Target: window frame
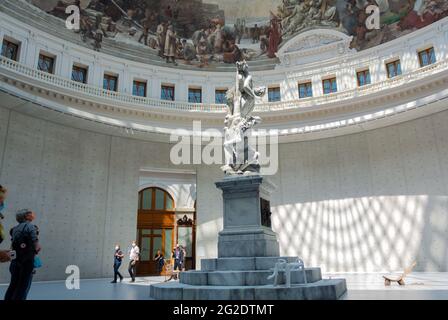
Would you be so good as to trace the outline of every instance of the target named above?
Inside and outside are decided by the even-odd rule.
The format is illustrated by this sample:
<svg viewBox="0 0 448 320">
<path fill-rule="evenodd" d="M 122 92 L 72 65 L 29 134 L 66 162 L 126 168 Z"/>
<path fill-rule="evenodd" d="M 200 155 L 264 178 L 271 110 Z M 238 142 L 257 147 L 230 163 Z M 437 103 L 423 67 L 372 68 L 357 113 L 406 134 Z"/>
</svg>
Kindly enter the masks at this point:
<svg viewBox="0 0 448 320">
<path fill-rule="evenodd" d="M 39 55 L 38 59 L 37 68 L 40 71 L 45 72 L 50 74 L 54 74 L 55 72 L 56 60 L 56 56 L 55 56 L 41 52 Z M 51 61 L 50 70 L 45 70 L 41 68 L 41 61 L 47 62 L 45 61 Z"/>
<path fill-rule="evenodd" d="M 194 103 L 199 104 L 197 103 L 202 103 L 203 99 L 202 92 L 202 88 L 200 87 L 189 87 L 188 90 L 188 102 L 190 103 Z M 192 99 L 192 97 L 196 97 L 196 94 L 199 94 L 199 100 L 198 102 L 196 98 L 194 99 Z"/>
<path fill-rule="evenodd" d="M 434 64 L 438 61 L 437 60 L 434 47 L 429 47 L 429 48 L 422 50 L 418 51 L 418 53 L 419 63 L 421 68 L 424 67 Z M 427 55 L 428 63 L 426 64 L 424 64 L 423 59 L 423 54 L 425 54 Z M 431 59 L 433 56 L 433 60 Z"/>
<path fill-rule="evenodd" d="M 19 61 L 20 52 L 21 44 L 20 42 L 11 40 L 7 38 L 4 38 L 2 42 L 1 52 L 1 56 L 17 62 L 18 61 Z M 13 58 L 7 56 L 6 53 L 7 49 L 11 46 L 15 47 L 15 53 Z M 5 47 L 5 52 L 4 50 Z"/>
<path fill-rule="evenodd" d="M 162 84 L 161 87 L 161 100 L 168 101 L 175 101 L 175 85 L 167 84 Z M 172 90 L 172 97 L 170 100 L 169 97 L 165 95 L 165 98 L 164 96 L 164 91 L 165 89 L 169 89 Z"/>
<path fill-rule="evenodd" d="M 104 73 L 103 78 L 103 89 L 112 92 L 118 92 L 118 86 L 119 76 L 115 74 L 108 73 Z M 113 80 L 111 79 L 115 80 L 115 86 L 114 90 L 111 90 L 110 87 L 110 80 Z M 105 83 L 106 79 L 108 84 L 107 88 L 105 87 Z"/>
<path fill-rule="evenodd" d="M 372 84 L 371 83 L 371 78 L 370 69 L 367 68 L 367 69 L 358 70 L 356 73 L 356 75 L 358 87 L 361 87 Z M 363 84 L 361 84 L 360 77 L 360 75 L 363 75 L 365 80 L 365 83 Z M 368 78 L 368 82 L 367 80 Z"/>
<path fill-rule="evenodd" d="M 333 94 L 338 92 L 337 77 L 333 76 L 335 77 L 332 77 L 326 78 L 322 80 L 322 91 L 324 95 Z M 330 91 L 328 92 L 325 91 L 325 83 L 328 82 L 329 80 L 330 86 Z M 333 86 L 334 83 L 335 89 Z"/>
<path fill-rule="evenodd" d="M 400 59 L 396 59 L 386 63 L 386 70 L 388 78 L 391 79 L 402 75 L 401 61 Z M 395 74 L 393 75 L 391 74 L 389 66 L 391 66 L 393 65 L 395 70 Z"/>
<path fill-rule="evenodd" d="M 89 69 L 87 66 L 77 65 L 79 64 L 73 64 L 72 69 L 72 73 L 71 80 L 77 82 L 85 84 L 87 84 L 88 79 L 88 75 Z M 76 69 L 79 71 L 79 70 L 83 70 L 85 73 L 84 72 L 84 77 L 83 81 L 79 81 L 75 79 L 74 80 L 73 74 Z"/>
<path fill-rule="evenodd" d="M 175 212 L 175 208 L 176 208 L 174 199 L 169 192 L 161 188 L 157 187 L 149 187 L 139 191 L 139 195 L 138 210 L 140 211 L 152 213 L 171 212 Z M 151 207 L 149 210 L 148 208 L 144 209 L 143 206 L 143 196 L 144 192 L 150 190 L 151 194 Z M 164 196 L 163 204 L 163 208 L 157 208 L 156 205 L 156 191 L 160 191 L 163 192 Z M 167 208 L 168 200 L 169 199 L 170 199 L 172 203 L 172 208 Z"/>
<path fill-rule="evenodd" d="M 142 97 L 147 97 L 147 81 L 134 79 L 133 82 L 132 90 L 132 94 L 133 96 Z M 137 95 L 135 90 L 137 87 L 137 93 L 139 90 L 139 85 L 141 85 L 145 88 L 144 89 L 143 95 L 138 94 Z"/>
<path fill-rule="evenodd" d="M 281 102 L 281 90 L 280 86 L 271 86 L 269 87 L 268 88 L 268 102 L 270 103 Z M 272 100 L 272 95 L 273 95 L 275 94 L 274 98 Z"/>
<path fill-rule="evenodd" d="M 308 81 L 306 82 L 302 82 L 298 83 L 298 89 L 299 99 L 304 99 L 313 97 L 313 88 L 312 81 Z M 302 96 L 301 93 L 301 88 L 304 87 L 305 89 L 305 96 Z M 307 93 L 309 88 L 311 95 L 308 95 Z"/>
<path fill-rule="evenodd" d="M 227 103 L 227 99 L 226 97 L 228 89 L 215 89 L 215 104 L 225 104 Z M 217 99 L 219 95 L 222 95 L 223 99 L 223 101 L 218 101 Z"/>
</svg>

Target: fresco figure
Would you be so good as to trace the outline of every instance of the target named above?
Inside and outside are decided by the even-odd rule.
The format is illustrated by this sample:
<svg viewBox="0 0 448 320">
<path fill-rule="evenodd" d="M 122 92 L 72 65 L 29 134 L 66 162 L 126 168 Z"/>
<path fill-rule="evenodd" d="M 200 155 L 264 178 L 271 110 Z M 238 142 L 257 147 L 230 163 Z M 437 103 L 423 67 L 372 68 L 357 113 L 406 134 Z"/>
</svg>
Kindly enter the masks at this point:
<svg viewBox="0 0 448 320">
<path fill-rule="evenodd" d="M 196 58 L 196 50 L 195 46 L 191 43 L 188 43 L 186 39 L 183 39 L 182 42 L 182 50 L 181 55 L 186 63 L 191 65 L 191 61 L 195 60 Z"/>
<path fill-rule="evenodd" d="M 202 37 L 197 47 L 197 54 L 199 58 L 200 62 L 199 68 L 200 67 L 206 67 L 209 65 L 209 61 L 207 43 L 206 39 L 203 37 Z"/>
<path fill-rule="evenodd" d="M 295 33 L 304 27 L 303 23 L 304 23 L 306 16 L 306 4 L 305 2 L 301 2 L 294 7 L 294 9 L 290 15 L 285 18 L 282 22 L 283 27 L 285 31 L 284 31 L 283 35 L 291 35 Z"/>
<path fill-rule="evenodd" d="M 175 59 L 176 53 L 176 33 L 172 24 L 170 24 L 167 29 L 165 43 L 164 51 L 164 55 L 166 58 L 166 62 L 170 64 L 170 60 L 172 61 L 174 65 L 178 65 Z"/>
<path fill-rule="evenodd" d="M 217 53 L 217 54 L 222 52 L 224 40 L 223 42 L 223 33 L 220 25 L 218 24 L 214 33 L 215 37 L 214 38 L 214 52 Z"/>
<path fill-rule="evenodd" d="M 158 25 L 156 33 L 157 35 L 158 44 L 159 52 L 159 56 L 163 57 L 164 50 L 165 46 L 166 36 L 167 31 L 167 27 L 165 22 L 163 22 Z"/>
<path fill-rule="evenodd" d="M 142 40 L 144 40 L 144 44 L 147 45 L 148 45 L 148 41 L 149 33 L 151 26 L 152 22 L 151 18 L 151 14 L 150 12 L 146 12 L 146 16 L 145 17 L 141 22 L 142 26 L 143 26 L 143 30 L 142 34 L 139 39 L 138 41 L 140 44 Z"/>
<path fill-rule="evenodd" d="M 279 23 L 276 17 L 271 18 L 271 25 L 269 35 L 269 43 L 267 51 L 267 56 L 270 58 L 275 58 L 278 50 L 278 47 L 281 41 L 281 36 Z"/>
<path fill-rule="evenodd" d="M 424 27 L 446 16 L 446 11 L 440 9 L 440 4 L 433 0 L 416 0 L 412 9 L 404 18 L 400 21 L 399 26 L 402 30 L 411 29 L 419 29 Z"/>
<path fill-rule="evenodd" d="M 220 4 L 210 4 L 205 0 L 169 0 L 165 1 L 149 0 L 51 0 L 32 0 L 33 4 L 61 19 L 66 19 L 65 9 L 69 2 L 81 6 L 81 20 L 79 33 L 82 40 L 88 45 L 96 50 L 101 50 L 103 36 L 124 46 L 132 45 L 132 41 L 145 44 L 146 48 L 139 46 L 144 56 L 149 51 L 157 50 L 161 59 L 166 59 L 171 63 L 176 57 L 183 63 L 188 64 L 197 59 L 201 61 L 197 66 L 202 67 L 207 66 L 214 67 L 221 63 L 233 63 L 237 61 L 276 58 L 276 53 L 282 43 L 307 30 L 318 28 L 330 28 L 354 36 L 350 47 L 359 50 L 363 50 L 397 38 L 417 29 L 423 28 L 448 15 L 448 0 L 277 0 L 279 4 L 275 12 L 265 14 L 250 21 L 242 17 L 249 16 L 243 7 L 235 16 L 225 16 L 225 11 L 220 8 Z M 380 30 L 369 30 L 366 26 L 366 7 L 373 4 L 380 8 Z M 174 29 L 168 32 L 168 25 L 172 25 Z M 122 36 L 114 37 L 119 32 Z M 182 39 L 188 40 L 184 45 Z"/>
</svg>

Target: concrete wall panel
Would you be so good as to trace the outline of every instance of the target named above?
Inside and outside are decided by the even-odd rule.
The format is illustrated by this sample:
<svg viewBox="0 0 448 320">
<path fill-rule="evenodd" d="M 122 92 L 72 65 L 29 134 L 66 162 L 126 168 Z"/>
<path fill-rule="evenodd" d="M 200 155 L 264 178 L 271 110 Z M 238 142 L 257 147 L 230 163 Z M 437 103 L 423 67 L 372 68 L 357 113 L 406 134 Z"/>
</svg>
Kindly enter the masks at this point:
<svg viewBox="0 0 448 320">
<path fill-rule="evenodd" d="M 381 129 L 336 138 L 280 145 L 280 170 L 271 178 L 279 189 L 273 196 L 273 227 L 279 234 L 281 253 L 287 255 L 299 255 L 309 265 L 321 266 L 326 271 L 375 271 L 400 270 L 414 260 L 418 262 L 417 270 L 448 271 L 448 128 L 448 111 L 431 116 Z M 36 224 L 40 225 L 44 267 L 36 274 L 36 279 L 64 279 L 65 266 L 72 264 L 79 265 L 83 278 L 111 276 L 113 247 L 115 243 L 120 243 L 127 253 L 128 244 L 136 237 L 137 211 L 137 200 L 142 168 L 187 169 L 197 172 L 197 185 L 195 190 L 197 198 L 197 259 L 217 256 L 217 235 L 222 227 L 222 196 L 213 184 L 223 176 L 218 166 L 192 165 L 179 167 L 173 166 L 169 159 L 170 145 L 109 136 L 62 126 L 11 111 L 9 130 L 4 130 L 9 111 L 0 108 L 0 154 L 4 153 L 0 183 L 7 185 L 10 191 L 5 226 L 9 229 L 14 223 L 14 211 L 20 208 L 31 207 L 39 213 Z M 0 283 L 9 279 L 6 265 L 0 265 Z"/>
</svg>

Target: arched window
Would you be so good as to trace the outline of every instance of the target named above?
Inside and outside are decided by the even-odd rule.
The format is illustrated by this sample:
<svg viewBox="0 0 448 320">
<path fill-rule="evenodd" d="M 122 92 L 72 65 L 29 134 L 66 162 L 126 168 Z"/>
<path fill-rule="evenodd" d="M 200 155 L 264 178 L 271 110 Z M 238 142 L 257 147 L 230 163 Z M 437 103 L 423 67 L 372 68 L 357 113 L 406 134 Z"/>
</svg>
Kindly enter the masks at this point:
<svg viewBox="0 0 448 320">
<path fill-rule="evenodd" d="M 170 194 L 164 190 L 156 187 L 150 187 L 139 192 L 139 210 L 146 211 L 157 211 L 161 212 L 166 211 L 174 211 L 175 205 L 174 201 Z"/>
</svg>

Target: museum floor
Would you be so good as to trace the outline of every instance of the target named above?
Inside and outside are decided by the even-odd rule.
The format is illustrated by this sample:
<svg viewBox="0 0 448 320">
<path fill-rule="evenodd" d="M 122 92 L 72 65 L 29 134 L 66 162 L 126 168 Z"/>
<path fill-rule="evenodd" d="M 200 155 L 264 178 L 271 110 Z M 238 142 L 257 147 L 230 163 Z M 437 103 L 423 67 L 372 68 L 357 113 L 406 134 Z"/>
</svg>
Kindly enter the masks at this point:
<svg viewBox="0 0 448 320">
<path fill-rule="evenodd" d="M 372 300 L 411 299 L 411 300 L 432 299 L 448 300 L 448 273 L 422 273 L 416 272 L 406 277 L 406 286 L 393 285 L 389 287 L 385 287 L 381 274 L 349 274 L 345 273 L 331 274 L 324 274 L 324 278 L 337 277 L 344 277 L 347 281 L 348 292 L 344 299 L 351 300 L 361 299 Z M 165 277 L 146 277 L 137 279 L 135 283 L 129 283 L 129 279 L 125 279 L 123 283 L 114 285 L 110 283 L 110 279 L 103 279 L 85 280 L 81 281 L 80 290 L 66 290 L 64 281 L 37 282 L 33 284 L 29 296 L 29 300 L 149 300 L 149 285 L 163 281 Z M 6 284 L 0 284 L 0 296 L 2 298 L 6 289 Z"/>
</svg>

